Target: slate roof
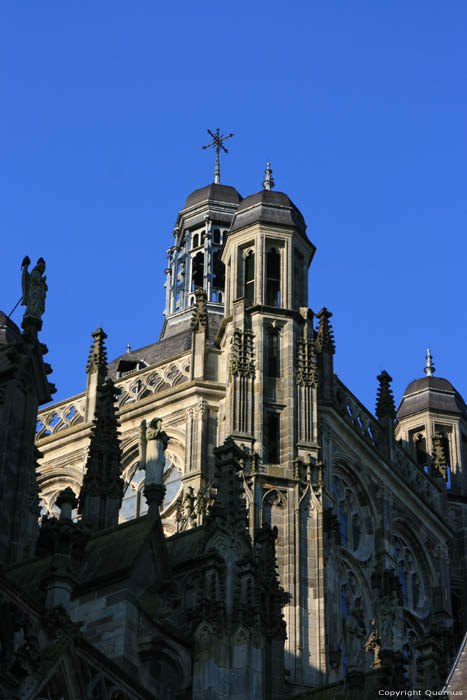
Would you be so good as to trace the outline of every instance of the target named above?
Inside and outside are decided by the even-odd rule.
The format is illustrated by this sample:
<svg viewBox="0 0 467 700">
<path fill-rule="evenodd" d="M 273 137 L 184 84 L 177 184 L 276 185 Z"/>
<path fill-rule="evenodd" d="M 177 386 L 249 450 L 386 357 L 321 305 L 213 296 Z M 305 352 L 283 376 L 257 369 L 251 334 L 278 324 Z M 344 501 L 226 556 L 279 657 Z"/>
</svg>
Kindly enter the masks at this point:
<svg viewBox="0 0 467 700">
<path fill-rule="evenodd" d="M 235 188 L 230 186 L 213 183 L 198 189 L 191 193 L 187 198 L 184 207 L 186 209 L 206 201 L 210 201 L 223 202 L 236 205 L 242 201 L 242 197 Z"/>
<path fill-rule="evenodd" d="M 93 534 L 87 543 L 85 555 L 82 566 L 77 562 L 75 572 L 80 587 L 103 578 L 110 578 L 114 580 L 129 570 L 148 535 L 154 522 L 146 516 L 141 517 L 112 527 Z M 20 588 L 37 600 L 38 592 L 46 593 L 40 583 L 51 567 L 52 555 L 41 557 L 35 557 L 5 568 L 3 573 Z"/>
<path fill-rule="evenodd" d="M 3 311 L 0 311 L 0 344 L 6 344 L 17 341 L 21 336 L 21 332 L 17 325 L 10 319 L 6 315 Z"/>
<path fill-rule="evenodd" d="M 306 237 L 306 225 L 303 216 L 299 210 L 285 193 L 268 190 L 263 190 L 254 194 L 249 196 L 242 200 L 234 217 L 230 229 L 229 234 L 258 222 L 268 223 L 295 228 Z"/>
<path fill-rule="evenodd" d="M 107 376 L 115 380 L 119 363 L 122 360 L 131 362 L 134 361 L 143 361 L 149 366 L 163 362 L 184 352 L 191 349 L 192 336 L 191 327 L 191 316 L 173 328 L 168 327 L 162 339 L 157 342 L 148 345 L 130 352 L 126 352 L 109 363 Z M 213 347 L 217 332 L 223 318 L 221 314 L 212 313 L 208 313 L 208 326 L 207 347 Z M 178 331 L 173 334 L 173 330 Z"/>
<path fill-rule="evenodd" d="M 397 412 L 397 418 L 401 419 L 406 417 L 423 411 L 430 410 L 439 412 L 463 415 L 467 413 L 467 409 L 464 400 L 448 380 L 440 377 L 428 376 L 412 381 L 408 386 L 403 396 Z"/>
</svg>

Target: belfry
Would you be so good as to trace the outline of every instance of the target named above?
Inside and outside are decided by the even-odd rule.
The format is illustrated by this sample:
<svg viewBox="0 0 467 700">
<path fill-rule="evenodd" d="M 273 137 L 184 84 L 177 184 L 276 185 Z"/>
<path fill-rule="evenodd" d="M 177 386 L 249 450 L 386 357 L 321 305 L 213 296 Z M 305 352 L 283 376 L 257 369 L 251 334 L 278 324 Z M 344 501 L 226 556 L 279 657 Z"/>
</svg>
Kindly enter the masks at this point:
<svg viewBox="0 0 467 700">
<path fill-rule="evenodd" d="M 269 161 L 260 190 L 246 196 L 220 181 L 219 155 L 228 137 L 209 131 L 217 155 L 213 182 L 190 193 L 178 214 L 167 255 L 164 320 L 160 337 L 108 361 L 103 328 L 94 331 L 82 394 L 39 408 L 51 400 L 50 367 L 42 360 L 47 348 L 38 340 L 47 289 L 42 258 L 32 272 L 23 271 L 25 311 L 22 329 L 0 314 L 0 459 L 4 513 L 0 529 L 1 603 L 5 628 L 0 639 L 0 697 L 127 700 L 282 700 L 293 697 L 373 700 L 381 690 L 455 690 L 465 669 L 453 663 L 467 627 L 467 407 L 449 380 L 435 376 L 430 349 L 423 377 L 410 382 L 396 411 L 389 372 L 379 372 L 374 415 L 333 372 L 337 347 L 329 309 L 311 311 L 308 290 L 309 271 L 316 251 L 302 213 L 287 193 L 277 191 Z"/>
</svg>

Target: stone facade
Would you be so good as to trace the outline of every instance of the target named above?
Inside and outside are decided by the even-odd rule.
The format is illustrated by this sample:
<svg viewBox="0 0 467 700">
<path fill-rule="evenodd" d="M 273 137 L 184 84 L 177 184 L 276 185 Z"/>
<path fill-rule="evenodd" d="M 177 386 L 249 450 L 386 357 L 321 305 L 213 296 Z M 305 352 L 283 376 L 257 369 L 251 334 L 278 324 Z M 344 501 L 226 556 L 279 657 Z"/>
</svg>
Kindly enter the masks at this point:
<svg viewBox="0 0 467 700">
<path fill-rule="evenodd" d="M 121 696 L 102 690 L 101 697 L 208 698 L 280 698 L 323 691 L 322 698 L 374 698 L 379 689 L 440 689 L 467 626 L 465 587 L 467 552 L 467 411 L 463 400 L 448 381 L 435 377 L 430 363 L 425 377 L 409 385 L 396 414 L 389 373 L 379 374 L 374 416 L 333 373 L 335 346 L 330 313 L 325 307 L 315 315 L 308 306 L 308 271 L 315 251 L 302 216 L 287 195 L 267 189 L 243 199 L 233 188 L 214 184 L 191 193 L 178 216 L 167 268 L 165 321 L 159 341 L 107 362 L 102 328 L 94 332 L 84 393 L 39 410 L 35 450 L 42 521 L 33 559 L 35 517 L 14 553 L 3 549 L 4 577 L 41 611 L 66 610 L 68 623 L 82 623 L 71 644 L 94 651 L 104 687 L 113 688 L 110 676 L 122 671 Z M 163 481 L 155 490 L 145 486 L 141 462 L 141 422 L 159 418 L 169 439 Z M 28 334 L 5 324 L 2 352 L 27 341 Z M 31 411 L 50 397 L 30 384 L 30 412 L 16 420 L 32 426 Z M 13 483 L 21 469 L 10 461 L 1 484 Z M 40 651 L 48 649 L 46 632 Z M 65 687 L 62 697 L 76 697 Z"/>
</svg>

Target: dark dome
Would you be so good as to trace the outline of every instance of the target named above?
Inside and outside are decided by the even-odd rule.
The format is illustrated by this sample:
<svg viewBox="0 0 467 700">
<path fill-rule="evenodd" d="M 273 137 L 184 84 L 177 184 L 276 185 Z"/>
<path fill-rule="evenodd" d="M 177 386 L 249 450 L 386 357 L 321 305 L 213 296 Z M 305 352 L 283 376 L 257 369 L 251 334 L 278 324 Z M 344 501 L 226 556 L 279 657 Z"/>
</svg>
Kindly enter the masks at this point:
<svg viewBox="0 0 467 700">
<path fill-rule="evenodd" d="M 237 205 L 242 201 L 242 197 L 234 187 L 213 183 L 202 188 L 196 190 L 187 197 L 184 207 L 186 209 L 197 205 L 203 202 L 208 201 L 224 202 L 227 203 Z"/>
<path fill-rule="evenodd" d="M 404 418 L 411 415 L 428 410 L 447 413 L 461 414 L 465 414 L 467 410 L 464 400 L 448 380 L 440 377 L 427 376 L 411 382 L 406 389 L 402 398 L 397 414 L 398 419 Z"/>
<path fill-rule="evenodd" d="M 304 235 L 306 235 L 306 225 L 303 216 L 299 210 L 285 193 L 264 189 L 243 199 L 233 219 L 230 232 L 238 230 L 258 222 L 268 223 L 288 227 L 292 227 L 296 229 Z"/>
<path fill-rule="evenodd" d="M 17 325 L 10 319 L 9 319 L 4 312 L 0 311 L 0 344 L 7 344 L 16 341 L 21 338 L 21 332 Z"/>
</svg>

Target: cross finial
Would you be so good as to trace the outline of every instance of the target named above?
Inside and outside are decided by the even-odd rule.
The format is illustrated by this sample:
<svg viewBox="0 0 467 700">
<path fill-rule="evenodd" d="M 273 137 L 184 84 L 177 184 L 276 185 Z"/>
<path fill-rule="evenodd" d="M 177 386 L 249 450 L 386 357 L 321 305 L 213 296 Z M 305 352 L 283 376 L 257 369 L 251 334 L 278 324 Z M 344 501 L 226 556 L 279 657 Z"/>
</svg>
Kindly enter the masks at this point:
<svg viewBox="0 0 467 700">
<path fill-rule="evenodd" d="M 267 162 L 267 165 L 265 171 L 265 177 L 263 181 L 263 188 L 266 190 L 270 190 L 276 185 L 272 176 L 272 170 L 270 166 L 270 162 Z"/>
<path fill-rule="evenodd" d="M 216 159 L 214 179 L 214 184 L 220 184 L 220 168 L 219 153 L 221 148 L 226 154 L 229 151 L 224 147 L 223 142 L 235 134 L 231 133 L 225 136 L 220 134 L 219 128 L 217 128 L 215 134 L 209 129 L 206 131 L 212 136 L 213 140 L 212 142 L 202 147 L 203 150 L 213 146 L 216 150 Z"/>
<path fill-rule="evenodd" d="M 427 376 L 432 376 L 434 371 L 435 371 L 435 367 L 432 361 L 432 357 L 431 353 L 430 348 L 427 348 L 426 362 L 425 365 L 424 372 L 425 372 Z"/>
</svg>

